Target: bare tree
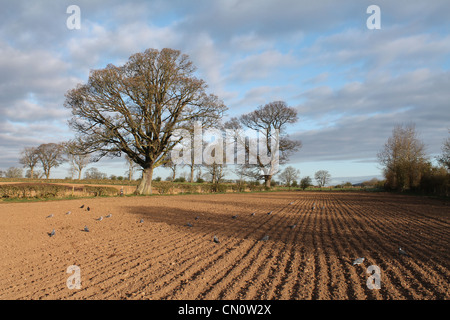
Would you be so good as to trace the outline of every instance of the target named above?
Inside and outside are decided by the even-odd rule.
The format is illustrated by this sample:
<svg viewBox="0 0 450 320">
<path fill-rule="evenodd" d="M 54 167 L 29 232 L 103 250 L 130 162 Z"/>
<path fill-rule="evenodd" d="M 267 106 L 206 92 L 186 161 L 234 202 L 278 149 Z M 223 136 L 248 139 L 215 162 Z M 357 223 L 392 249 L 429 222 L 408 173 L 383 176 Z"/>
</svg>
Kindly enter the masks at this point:
<svg viewBox="0 0 450 320">
<path fill-rule="evenodd" d="M 21 168 L 14 167 L 9 167 L 5 173 L 5 177 L 8 178 L 22 178 L 23 176 L 23 169 Z"/>
<path fill-rule="evenodd" d="M 33 147 L 25 147 L 21 152 L 21 156 L 18 162 L 22 164 L 24 168 L 28 168 L 30 173 L 29 179 L 33 179 L 34 177 L 34 170 L 38 163 L 39 159 L 38 153 L 37 152 L 37 148 Z"/>
<path fill-rule="evenodd" d="M 300 174 L 300 170 L 293 168 L 295 167 L 289 166 L 288 165 L 280 174 L 280 179 L 290 188 L 293 181 L 299 178 Z"/>
<path fill-rule="evenodd" d="M 441 151 L 442 149 L 442 155 L 439 157 L 438 158 L 439 163 L 441 163 L 449 172 L 450 170 L 450 137 L 449 137 L 444 141 Z M 449 132 L 450 134 L 450 130 L 449 128 Z"/>
<path fill-rule="evenodd" d="M 127 174 L 129 182 L 130 181 L 132 181 L 135 172 L 138 168 L 138 165 L 134 162 L 133 161 L 128 155 L 125 155 L 125 157 L 128 169 L 125 173 L 126 176 Z"/>
<path fill-rule="evenodd" d="M 51 143 L 46 144 L 42 144 L 38 147 L 36 151 L 38 155 L 39 160 L 43 168 L 46 179 L 49 179 L 51 169 L 57 167 L 66 160 L 63 157 L 64 152 L 64 148 L 63 144 Z"/>
<path fill-rule="evenodd" d="M 81 180 L 82 174 L 82 170 L 87 167 L 88 164 L 92 161 L 90 155 L 86 154 L 78 153 L 79 147 L 76 141 L 70 141 L 64 144 L 65 151 L 68 157 L 71 167 L 70 171 L 71 171 L 73 177 L 73 173 L 76 173 L 78 176 L 78 180 Z"/>
<path fill-rule="evenodd" d="M 246 152 L 246 162 L 243 166 L 247 171 L 249 176 L 264 178 L 266 187 L 270 188 L 273 174 L 275 174 L 274 169 L 279 165 L 286 163 L 290 155 L 301 148 L 301 142 L 289 139 L 285 131 L 287 125 L 292 124 L 298 121 L 297 112 L 294 108 L 290 107 L 283 101 L 275 101 L 259 107 L 254 111 L 243 115 L 239 118 L 233 118 L 225 124 L 225 127 L 234 129 L 237 133 L 235 138 L 241 148 L 244 148 Z M 245 128 L 250 129 L 262 135 L 258 139 L 265 140 L 264 153 L 258 148 L 257 153 L 251 150 L 251 141 L 242 137 L 242 130 Z M 249 157 L 256 157 L 256 164 L 250 164 Z M 263 157 L 270 156 L 270 162 L 265 164 Z M 276 149 L 273 149 L 272 142 L 272 138 L 276 143 Z M 277 163 L 274 167 L 274 161 Z"/>
<path fill-rule="evenodd" d="M 177 163 L 173 162 L 170 157 L 170 155 L 167 155 L 167 159 L 164 162 L 163 167 L 166 168 L 170 169 L 172 172 L 172 176 L 170 177 L 170 181 L 174 181 L 176 177 Z"/>
<path fill-rule="evenodd" d="M 427 157 L 425 153 L 425 145 L 417 137 L 414 124 L 404 125 L 397 125 L 393 130 L 392 135 L 385 144 L 384 148 L 378 153 L 379 162 L 384 166 L 384 173 L 387 183 L 390 188 L 400 190 L 416 188 L 420 183 L 420 178 L 427 161 Z"/>
<path fill-rule="evenodd" d="M 187 56 L 179 51 L 165 48 L 161 50 L 151 49 L 132 55 L 123 66 L 118 67 L 111 64 L 103 69 L 91 71 L 87 84 L 79 85 L 66 94 L 65 106 L 73 111 L 70 125 L 77 133 L 83 144 L 82 148 L 85 153 L 96 153 L 96 160 L 106 156 L 119 156 L 124 153 L 143 169 L 142 179 L 136 191 L 139 194 L 152 194 L 151 185 L 153 170 L 162 164 L 164 158 L 180 140 L 171 140 L 174 129 L 184 128 L 190 120 L 200 117 L 210 117 L 219 120 L 227 107 L 215 96 L 205 94 L 206 85 L 204 81 L 195 77 L 194 73 L 196 69 Z"/>
<path fill-rule="evenodd" d="M 331 174 L 326 170 L 320 170 L 315 173 L 315 179 L 320 187 L 322 187 L 329 183 L 331 179 Z"/>
</svg>

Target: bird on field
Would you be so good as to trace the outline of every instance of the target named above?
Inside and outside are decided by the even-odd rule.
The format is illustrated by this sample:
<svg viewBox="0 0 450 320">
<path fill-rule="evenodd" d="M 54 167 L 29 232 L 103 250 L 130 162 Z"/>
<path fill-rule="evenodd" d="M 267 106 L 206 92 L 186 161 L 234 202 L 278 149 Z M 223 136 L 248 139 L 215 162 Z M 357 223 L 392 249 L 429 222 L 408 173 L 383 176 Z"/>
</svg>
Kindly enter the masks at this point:
<svg viewBox="0 0 450 320">
<path fill-rule="evenodd" d="M 287 226 L 291 229 L 294 229 L 296 226 L 296 224 L 291 225 Z"/>
<path fill-rule="evenodd" d="M 66 216 L 67 215 L 71 214 L 71 211 L 67 211 L 69 212 L 66 212 Z"/>
<path fill-rule="evenodd" d="M 267 213 L 268 215 L 272 214 L 273 211 L 271 211 Z"/>
<path fill-rule="evenodd" d="M 144 219 L 140 219 L 140 223 L 143 223 L 144 221 Z"/>
<path fill-rule="evenodd" d="M 265 235 L 264 238 L 263 236 L 261 240 L 263 241 L 267 241 L 269 239 L 269 235 Z"/>
<path fill-rule="evenodd" d="M 87 226 L 85 226 L 84 229 L 85 232 L 89 232 L 89 230 Z"/>
<path fill-rule="evenodd" d="M 254 211 L 251 215 L 251 216 L 255 216 L 255 212 Z"/>
<path fill-rule="evenodd" d="M 109 218 L 113 215 L 110 214 L 109 213 L 106 217 L 107 218 Z"/>
<path fill-rule="evenodd" d="M 53 216 L 53 214 L 50 214 L 50 215 L 45 218 L 52 218 Z"/>
<path fill-rule="evenodd" d="M 80 208 L 84 208 L 84 203 L 81 207 L 80 205 Z"/>
<path fill-rule="evenodd" d="M 215 243 L 220 243 L 220 242 L 216 235 L 214 235 L 213 240 Z"/>
<path fill-rule="evenodd" d="M 54 236 L 55 234 L 55 229 L 54 229 L 49 233 L 48 233 L 50 237 Z"/>
<path fill-rule="evenodd" d="M 101 216 L 97 219 L 95 220 L 102 221 L 103 219 L 103 217 Z"/>
<path fill-rule="evenodd" d="M 239 216 L 237 214 L 233 216 L 232 215 L 232 219 L 235 219 Z"/>
<path fill-rule="evenodd" d="M 398 252 L 400 255 L 409 256 L 406 252 L 407 251 L 405 251 L 400 247 L 399 246 Z"/>
<path fill-rule="evenodd" d="M 90 211 L 90 207 L 87 207 L 87 211 Z"/>
<path fill-rule="evenodd" d="M 197 216 L 196 215 L 195 220 L 198 220 L 200 218 Z"/>
<path fill-rule="evenodd" d="M 295 202 L 290 202 L 289 205 L 291 205 Z"/>
<path fill-rule="evenodd" d="M 364 257 L 360 257 L 360 258 L 355 259 L 352 264 L 354 265 L 358 265 L 364 262 L 365 258 Z"/>
<path fill-rule="evenodd" d="M 188 222 L 186 225 L 189 227 L 193 227 L 193 225 L 192 224 Z"/>
</svg>

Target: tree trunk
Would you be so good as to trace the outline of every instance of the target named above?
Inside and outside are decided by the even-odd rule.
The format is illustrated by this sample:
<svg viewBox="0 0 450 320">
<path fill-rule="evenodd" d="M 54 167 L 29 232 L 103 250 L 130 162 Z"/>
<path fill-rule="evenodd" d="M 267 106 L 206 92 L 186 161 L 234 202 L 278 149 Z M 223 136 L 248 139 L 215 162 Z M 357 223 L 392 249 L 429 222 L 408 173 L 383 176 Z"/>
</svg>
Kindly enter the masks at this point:
<svg viewBox="0 0 450 320">
<path fill-rule="evenodd" d="M 152 180 L 153 170 L 153 166 L 148 168 L 144 169 L 142 176 L 142 179 L 139 185 L 136 190 L 136 194 L 147 195 L 152 194 Z"/>
<path fill-rule="evenodd" d="M 191 165 L 190 168 L 190 182 L 193 183 L 194 181 L 194 165 Z"/>
<path fill-rule="evenodd" d="M 266 175 L 264 176 L 265 182 L 265 187 L 267 188 L 271 188 L 271 181 L 272 175 Z"/>
</svg>

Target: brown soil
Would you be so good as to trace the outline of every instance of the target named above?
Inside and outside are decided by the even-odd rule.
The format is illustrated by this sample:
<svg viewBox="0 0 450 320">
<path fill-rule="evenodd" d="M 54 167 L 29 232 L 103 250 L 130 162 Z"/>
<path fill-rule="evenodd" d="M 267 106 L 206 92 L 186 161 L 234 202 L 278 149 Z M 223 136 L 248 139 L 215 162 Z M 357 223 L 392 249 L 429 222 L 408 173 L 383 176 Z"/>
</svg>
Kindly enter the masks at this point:
<svg viewBox="0 0 450 320">
<path fill-rule="evenodd" d="M 166 196 L 86 199 L 45 202 L 0 204 L 0 299 L 243 299 L 247 300 L 262 299 L 450 299 L 450 292 L 450 214 L 449 205 L 441 200 L 385 194 L 357 193 L 280 192 L 271 193 Z M 381 289 L 369 289 L 366 284 L 370 275 L 366 270 L 371 264 L 380 267 Z M 66 269 L 73 264 L 80 268 L 81 289 L 68 289 L 66 281 L 71 275 Z M 359 257 L 366 257 L 362 264 L 353 266 L 352 261 Z M 410 256 L 398 255 L 400 245 Z M 268 241 L 260 241 L 264 235 L 269 235 Z M 221 242 L 213 243 L 214 234 Z M 90 232 L 82 231 L 86 224 Z M 53 228 L 57 234 L 49 236 Z"/>
</svg>

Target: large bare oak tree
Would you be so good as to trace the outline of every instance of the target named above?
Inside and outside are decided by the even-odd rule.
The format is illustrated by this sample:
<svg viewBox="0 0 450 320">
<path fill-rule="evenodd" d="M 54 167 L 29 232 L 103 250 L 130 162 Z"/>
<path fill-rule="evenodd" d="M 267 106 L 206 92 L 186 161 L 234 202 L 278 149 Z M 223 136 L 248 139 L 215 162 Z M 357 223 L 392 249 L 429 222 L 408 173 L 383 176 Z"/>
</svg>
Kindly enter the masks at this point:
<svg viewBox="0 0 450 320">
<path fill-rule="evenodd" d="M 119 156 L 125 154 L 143 169 L 142 179 L 136 191 L 139 194 L 152 194 L 151 182 L 154 168 L 162 164 L 166 156 L 180 140 L 172 139 L 172 134 L 175 129 L 183 128 L 193 120 L 204 117 L 220 119 L 226 108 L 221 100 L 216 96 L 206 94 L 205 90 L 207 86 L 203 80 L 197 78 L 194 73 L 196 69 L 189 57 L 177 50 L 165 48 L 160 51 L 155 49 L 148 49 L 144 52 L 133 54 L 123 66 L 116 66 L 109 64 L 105 69 L 91 70 L 88 82 L 80 85 L 66 93 L 65 106 L 71 110 L 73 116 L 69 123 L 76 132 L 81 146 L 79 153 L 94 153 L 97 160 L 105 156 Z"/>
</svg>

